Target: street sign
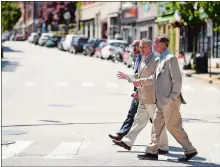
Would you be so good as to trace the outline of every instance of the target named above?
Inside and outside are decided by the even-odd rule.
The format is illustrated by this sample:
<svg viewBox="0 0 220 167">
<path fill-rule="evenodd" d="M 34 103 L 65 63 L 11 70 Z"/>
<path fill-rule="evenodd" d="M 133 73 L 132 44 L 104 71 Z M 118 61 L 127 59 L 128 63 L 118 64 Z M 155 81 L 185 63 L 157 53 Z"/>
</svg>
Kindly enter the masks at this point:
<svg viewBox="0 0 220 167">
<path fill-rule="evenodd" d="M 212 20 L 209 19 L 207 22 L 207 37 L 212 37 L 213 35 L 213 24 Z"/>
</svg>

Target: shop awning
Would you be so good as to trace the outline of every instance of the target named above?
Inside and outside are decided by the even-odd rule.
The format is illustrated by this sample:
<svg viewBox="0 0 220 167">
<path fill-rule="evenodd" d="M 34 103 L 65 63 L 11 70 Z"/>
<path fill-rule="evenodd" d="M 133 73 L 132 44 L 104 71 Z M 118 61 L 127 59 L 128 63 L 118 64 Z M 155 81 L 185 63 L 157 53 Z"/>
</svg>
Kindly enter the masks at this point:
<svg viewBox="0 0 220 167">
<path fill-rule="evenodd" d="M 158 18 L 154 21 L 157 23 L 163 23 L 168 22 L 168 23 L 172 22 L 175 18 L 174 19 L 174 15 L 171 15 L 171 16 L 157 17 Z"/>
</svg>

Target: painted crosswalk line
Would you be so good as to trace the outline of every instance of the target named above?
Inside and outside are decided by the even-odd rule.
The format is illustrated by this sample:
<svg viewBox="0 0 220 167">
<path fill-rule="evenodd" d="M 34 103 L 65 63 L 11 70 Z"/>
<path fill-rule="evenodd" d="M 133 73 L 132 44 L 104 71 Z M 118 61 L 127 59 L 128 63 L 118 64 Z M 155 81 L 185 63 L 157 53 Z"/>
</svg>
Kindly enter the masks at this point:
<svg viewBox="0 0 220 167">
<path fill-rule="evenodd" d="M 77 153 L 78 155 L 78 152 L 82 144 L 82 142 L 62 142 L 53 152 L 44 157 L 44 159 L 72 159 Z"/>
<path fill-rule="evenodd" d="M 24 83 L 24 86 L 29 86 L 29 87 L 37 85 L 36 84 L 36 82 L 34 81 L 28 81 Z"/>
<path fill-rule="evenodd" d="M 7 159 L 16 155 L 17 155 L 24 150 L 30 146 L 33 142 L 34 141 L 17 141 L 13 144 L 7 145 L 3 145 L 2 148 L 2 159 Z"/>
</svg>

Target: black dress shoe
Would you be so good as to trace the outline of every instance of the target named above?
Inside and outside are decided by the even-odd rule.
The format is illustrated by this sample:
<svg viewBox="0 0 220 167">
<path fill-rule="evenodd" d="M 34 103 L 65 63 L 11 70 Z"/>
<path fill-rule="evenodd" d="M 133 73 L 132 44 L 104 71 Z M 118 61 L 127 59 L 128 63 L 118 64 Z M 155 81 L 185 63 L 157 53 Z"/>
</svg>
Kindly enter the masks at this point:
<svg viewBox="0 0 220 167">
<path fill-rule="evenodd" d="M 152 160 L 158 160 L 158 154 L 144 153 L 146 154 L 139 154 L 137 157 L 141 159 Z"/>
<path fill-rule="evenodd" d="M 112 139 L 119 141 L 123 138 L 118 135 L 115 135 L 115 136 L 111 134 L 109 134 L 109 137 Z"/>
<path fill-rule="evenodd" d="M 190 154 L 185 154 L 185 156 L 181 158 L 178 158 L 178 161 L 183 162 L 185 162 L 191 159 L 199 153 L 195 152 Z"/>
<path fill-rule="evenodd" d="M 117 145 L 121 147 L 125 148 L 125 149 L 130 151 L 131 149 L 132 148 L 124 143 L 125 142 L 114 140 L 115 139 L 111 140 Z"/>
<path fill-rule="evenodd" d="M 164 150 L 158 149 L 158 154 L 162 155 L 167 154 L 169 154 L 169 151 L 168 150 Z"/>
</svg>

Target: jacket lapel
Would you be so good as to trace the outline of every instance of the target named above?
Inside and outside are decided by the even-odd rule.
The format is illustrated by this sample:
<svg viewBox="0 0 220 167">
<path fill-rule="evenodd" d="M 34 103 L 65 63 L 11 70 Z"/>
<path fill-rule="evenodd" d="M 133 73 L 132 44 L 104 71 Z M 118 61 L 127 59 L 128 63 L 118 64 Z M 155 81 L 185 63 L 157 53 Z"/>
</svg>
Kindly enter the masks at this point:
<svg viewBox="0 0 220 167">
<path fill-rule="evenodd" d="M 139 73 L 139 77 L 140 77 L 144 69 L 148 64 L 153 57 L 154 56 L 152 52 L 149 56 L 150 56 L 148 60 L 145 61 L 144 59 L 145 63 L 145 65 L 144 66 Z M 141 64 L 140 63 L 140 65 L 141 65 Z"/>
<path fill-rule="evenodd" d="M 160 62 L 157 68 L 156 73 L 156 79 L 161 72 L 166 61 L 166 58 L 162 60 L 160 60 Z"/>
</svg>

